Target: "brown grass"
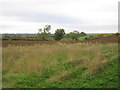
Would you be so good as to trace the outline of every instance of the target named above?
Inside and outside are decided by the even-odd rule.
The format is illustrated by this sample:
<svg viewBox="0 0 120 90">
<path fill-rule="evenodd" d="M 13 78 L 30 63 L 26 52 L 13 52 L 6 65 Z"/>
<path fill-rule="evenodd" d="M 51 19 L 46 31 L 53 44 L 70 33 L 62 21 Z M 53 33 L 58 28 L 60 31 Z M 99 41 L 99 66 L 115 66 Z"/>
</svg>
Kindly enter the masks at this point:
<svg viewBox="0 0 120 90">
<path fill-rule="evenodd" d="M 12 72 L 30 74 L 39 75 L 43 75 L 45 71 L 45 68 L 48 68 L 56 70 L 56 74 L 55 72 L 50 78 L 51 81 L 55 82 L 59 82 L 70 79 L 74 72 L 73 69 L 79 69 L 86 67 L 87 69 L 86 73 L 83 75 L 91 75 L 95 73 L 99 70 L 102 69 L 105 63 L 109 62 L 109 61 L 106 57 L 107 54 L 114 58 L 117 57 L 114 52 L 114 49 L 110 50 L 112 51 L 111 53 L 107 53 L 103 52 L 102 48 L 104 47 L 104 44 L 91 44 L 93 43 L 87 44 L 66 44 L 56 43 L 58 44 L 48 45 L 37 45 L 37 44 L 33 46 L 22 46 L 24 47 L 18 46 L 11 46 L 4 48 L 3 49 L 3 55 L 2 53 L 3 59 L 3 73 L 7 73 Z M 57 71 L 56 68 L 61 67 L 65 66 L 63 65 L 72 65 L 73 67 L 74 68 L 70 70 L 61 70 Z M 110 47 L 117 47 L 117 44 L 108 44 L 105 46 Z M 60 61 L 61 60 L 63 61 Z"/>
<path fill-rule="evenodd" d="M 67 71 L 63 70 L 64 71 L 57 73 L 59 74 L 56 74 L 51 77 L 50 78 L 49 80 L 53 82 L 60 82 L 58 83 L 65 81 L 65 80 L 69 80 L 72 76 L 73 73 L 71 71 Z"/>
<path fill-rule="evenodd" d="M 76 43 L 81 44 L 92 44 L 90 43 L 96 44 L 100 43 L 104 44 L 111 43 L 118 43 L 118 37 L 114 37 L 110 38 L 103 38 L 94 40 L 90 40 L 78 41 L 2 41 L 2 47 L 15 46 L 30 46 L 38 44 L 36 45 L 40 44 L 38 45 L 52 45 L 61 43 L 64 44 L 71 44 L 72 42 L 72 44 Z"/>
</svg>

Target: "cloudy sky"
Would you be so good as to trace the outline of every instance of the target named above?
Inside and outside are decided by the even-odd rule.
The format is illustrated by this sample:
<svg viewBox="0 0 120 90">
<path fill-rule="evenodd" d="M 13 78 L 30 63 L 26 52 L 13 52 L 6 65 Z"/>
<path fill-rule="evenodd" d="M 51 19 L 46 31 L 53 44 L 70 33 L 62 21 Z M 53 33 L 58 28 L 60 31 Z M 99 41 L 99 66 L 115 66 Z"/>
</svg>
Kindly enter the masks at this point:
<svg viewBox="0 0 120 90">
<path fill-rule="evenodd" d="M 46 25 L 51 25 L 52 28 L 50 32 L 53 33 L 54 33 L 56 29 L 63 28 L 65 29 L 66 33 L 71 32 L 75 30 L 78 30 L 79 32 L 83 31 L 87 33 L 111 33 L 118 32 L 118 1 L 120 0 L 0 0 L 0 33 L 37 33 L 39 28 L 43 28 Z"/>
</svg>

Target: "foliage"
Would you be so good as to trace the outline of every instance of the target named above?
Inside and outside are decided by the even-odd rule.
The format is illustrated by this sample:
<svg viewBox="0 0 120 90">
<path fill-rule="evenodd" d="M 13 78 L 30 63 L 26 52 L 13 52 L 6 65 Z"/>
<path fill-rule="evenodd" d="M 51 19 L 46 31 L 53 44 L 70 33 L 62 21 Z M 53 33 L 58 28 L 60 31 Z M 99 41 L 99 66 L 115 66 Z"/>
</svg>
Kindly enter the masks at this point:
<svg viewBox="0 0 120 90">
<path fill-rule="evenodd" d="M 44 29 L 44 33 L 49 32 L 49 31 L 51 28 L 51 26 L 50 25 L 46 25 Z"/>
<path fill-rule="evenodd" d="M 71 32 L 67 34 L 66 33 L 66 37 L 71 39 L 74 40 L 78 40 L 79 36 L 80 36 L 79 33 Z"/>
<path fill-rule="evenodd" d="M 38 35 L 39 39 L 40 40 L 44 41 L 51 40 L 52 40 L 51 35 L 49 32 L 49 31 L 51 28 L 51 26 L 49 25 L 47 25 L 43 28 L 45 29 L 39 29 Z"/>
<path fill-rule="evenodd" d="M 120 36 L 120 33 L 115 33 L 116 36 Z"/>
<path fill-rule="evenodd" d="M 57 29 L 54 34 L 54 39 L 56 40 L 60 40 L 64 37 L 65 33 L 64 29 Z"/>
<path fill-rule="evenodd" d="M 86 36 L 87 34 L 83 32 L 82 33 L 81 31 L 80 36 Z"/>
<path fill-rule="evenodd" d="M 43 30 L 43 33 L 48 33 L 51 28 L 51 25 L 45 25 L 44 29 L 38 29 L 39 31 L 40 34 Z"/>
<path fill-rule="evenodd" d="M 50 35 L 50 33 L 40 33 L 39 36 L 39 40 L 43 41 L 47 41 L 49 39 Z"/>
<path fill-rule="evenodd" d="M 65 34 L 65 30 L 63 29 L 57 29 L 54 34 L 52 34 L 49 32 L 51 29 L 51 25 L 44 25 L 46 26 L 42 29 L 38 29 L 39 32 L 38 33 L 36 36 L 26 36 L 12 35 L 7 34 L 3 36 L 2 35 L 2 40 L 17 41 L 44 41 L 59 40 L 69 40 L 67 41 L 72 40 L 91 40 L 100 39 L 107 38 L 116 37 L 120 37 L 120 33 L 105 34 L 101 34 L 89 35 L 89 36 L 84 32 L 82 32 L 78 33 L 80 32 L 76 30 L 72 32 Z"/>
</svg>

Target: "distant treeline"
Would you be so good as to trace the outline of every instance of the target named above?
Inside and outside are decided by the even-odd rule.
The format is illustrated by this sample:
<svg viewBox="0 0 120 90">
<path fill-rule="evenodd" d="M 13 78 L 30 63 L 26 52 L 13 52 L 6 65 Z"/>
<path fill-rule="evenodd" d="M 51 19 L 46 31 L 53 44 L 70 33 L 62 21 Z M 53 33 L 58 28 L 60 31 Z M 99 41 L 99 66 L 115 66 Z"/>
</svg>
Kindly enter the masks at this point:
<svg viewBox="0 0 120 90">
<path fill-rule="evenodd" d="M 16 41 L 20 40 L 25 41 L 44 41 L 59 40 L 87 40 L 96 39 L 108 37 L 119 37 L 120 35 L 120 33 L 110 34 L 100 34 L 92 35 L 88 35 L 84 32 L 80 32 L 76 30 L 72 32 L 68 33 L 67 32 L 66 34 L 64 29 L 57 29 L 54 34 L 51 34 L 49 31 L 51 30 L 51 26 L 50 25 L 46 25 L 43 29 L 38 29 L 39 32 L 36 34 L 27 34 L 29 35 L 25 34 L 20 34 L 22 35 L 18 34 L 3 34 L 2 36 L 2 40 L 11 40 Z"/>
</svg>

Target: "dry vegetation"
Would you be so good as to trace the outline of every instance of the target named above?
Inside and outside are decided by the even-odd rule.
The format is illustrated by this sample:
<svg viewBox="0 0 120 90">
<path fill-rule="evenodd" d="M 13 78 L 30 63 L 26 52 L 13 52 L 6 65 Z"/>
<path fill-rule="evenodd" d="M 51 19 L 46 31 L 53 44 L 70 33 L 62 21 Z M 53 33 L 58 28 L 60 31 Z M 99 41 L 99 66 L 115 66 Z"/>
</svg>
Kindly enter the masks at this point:
<svg viewBox="0 0 120 90">
<path fill-rule="evenodd" d="M 78 75 L 82 78 L 96 76 L 100 71 L 104 71 L 105 68 L 104 67 L 105 65 L 113 60 L 117 60 L 117 55 L 118 45 L 115 43 L 109 44 L 103 45 L 105 44 L 92 44 L 94 43 L 88 44 L 83 44 L 79 43 L 75 44 L 63 44 L 58 42 L 58 43 L 50 45 L 37 45 L 37 44 L 33 46 L 11 46 L 4 48 L 3 49 L 3 80 L 9 79 L 7 80 L 12 80 L 11 78 L 15 77 L 16 74 L 18 75 L 16 77 L 19 78 L 19 75 L 28 75 L 37 76 L 42 78 L 46 78 L 42 81 L 40 81 L 38 82 L 43 84 L 41 85 L 37 85 L 36 87 L 48 87 L 42 83 L 61 83 L 70 80 Z M 19 85 L 15 83 L 19 81 L 3 81 L 3 87 L 26 87 L 24 86 L 19 86 Z M 31 86 L 27 85 L 30 87 L 34 87 L 35 86 Z M 80 78 L 76 78 L 79 80 Z"/>
<path fill-rule="evenodd" d="M 56 44 L 58 41 L 2 41 L 2 47 L 15 46 L 23 46 L 27 45 L 25 46 L 36 45 L 36 44 L 39 45 L 37 44 L 41 45 L 45 44 L 50 45 Z M 118 43 L 118 37 L 114 37 L 110 38 L 103 38 L 94 40 L 90 40 L 76 41 L 68 41 L 70 40 L 66 41 L 59 41 L 59 42 L 64 44 L 64 43 L 68 44 L 75 43 L 82 43 L 86 44 L 91 43 L 100 43 L 104 44 L 109 43 Z"/>
</svg>

